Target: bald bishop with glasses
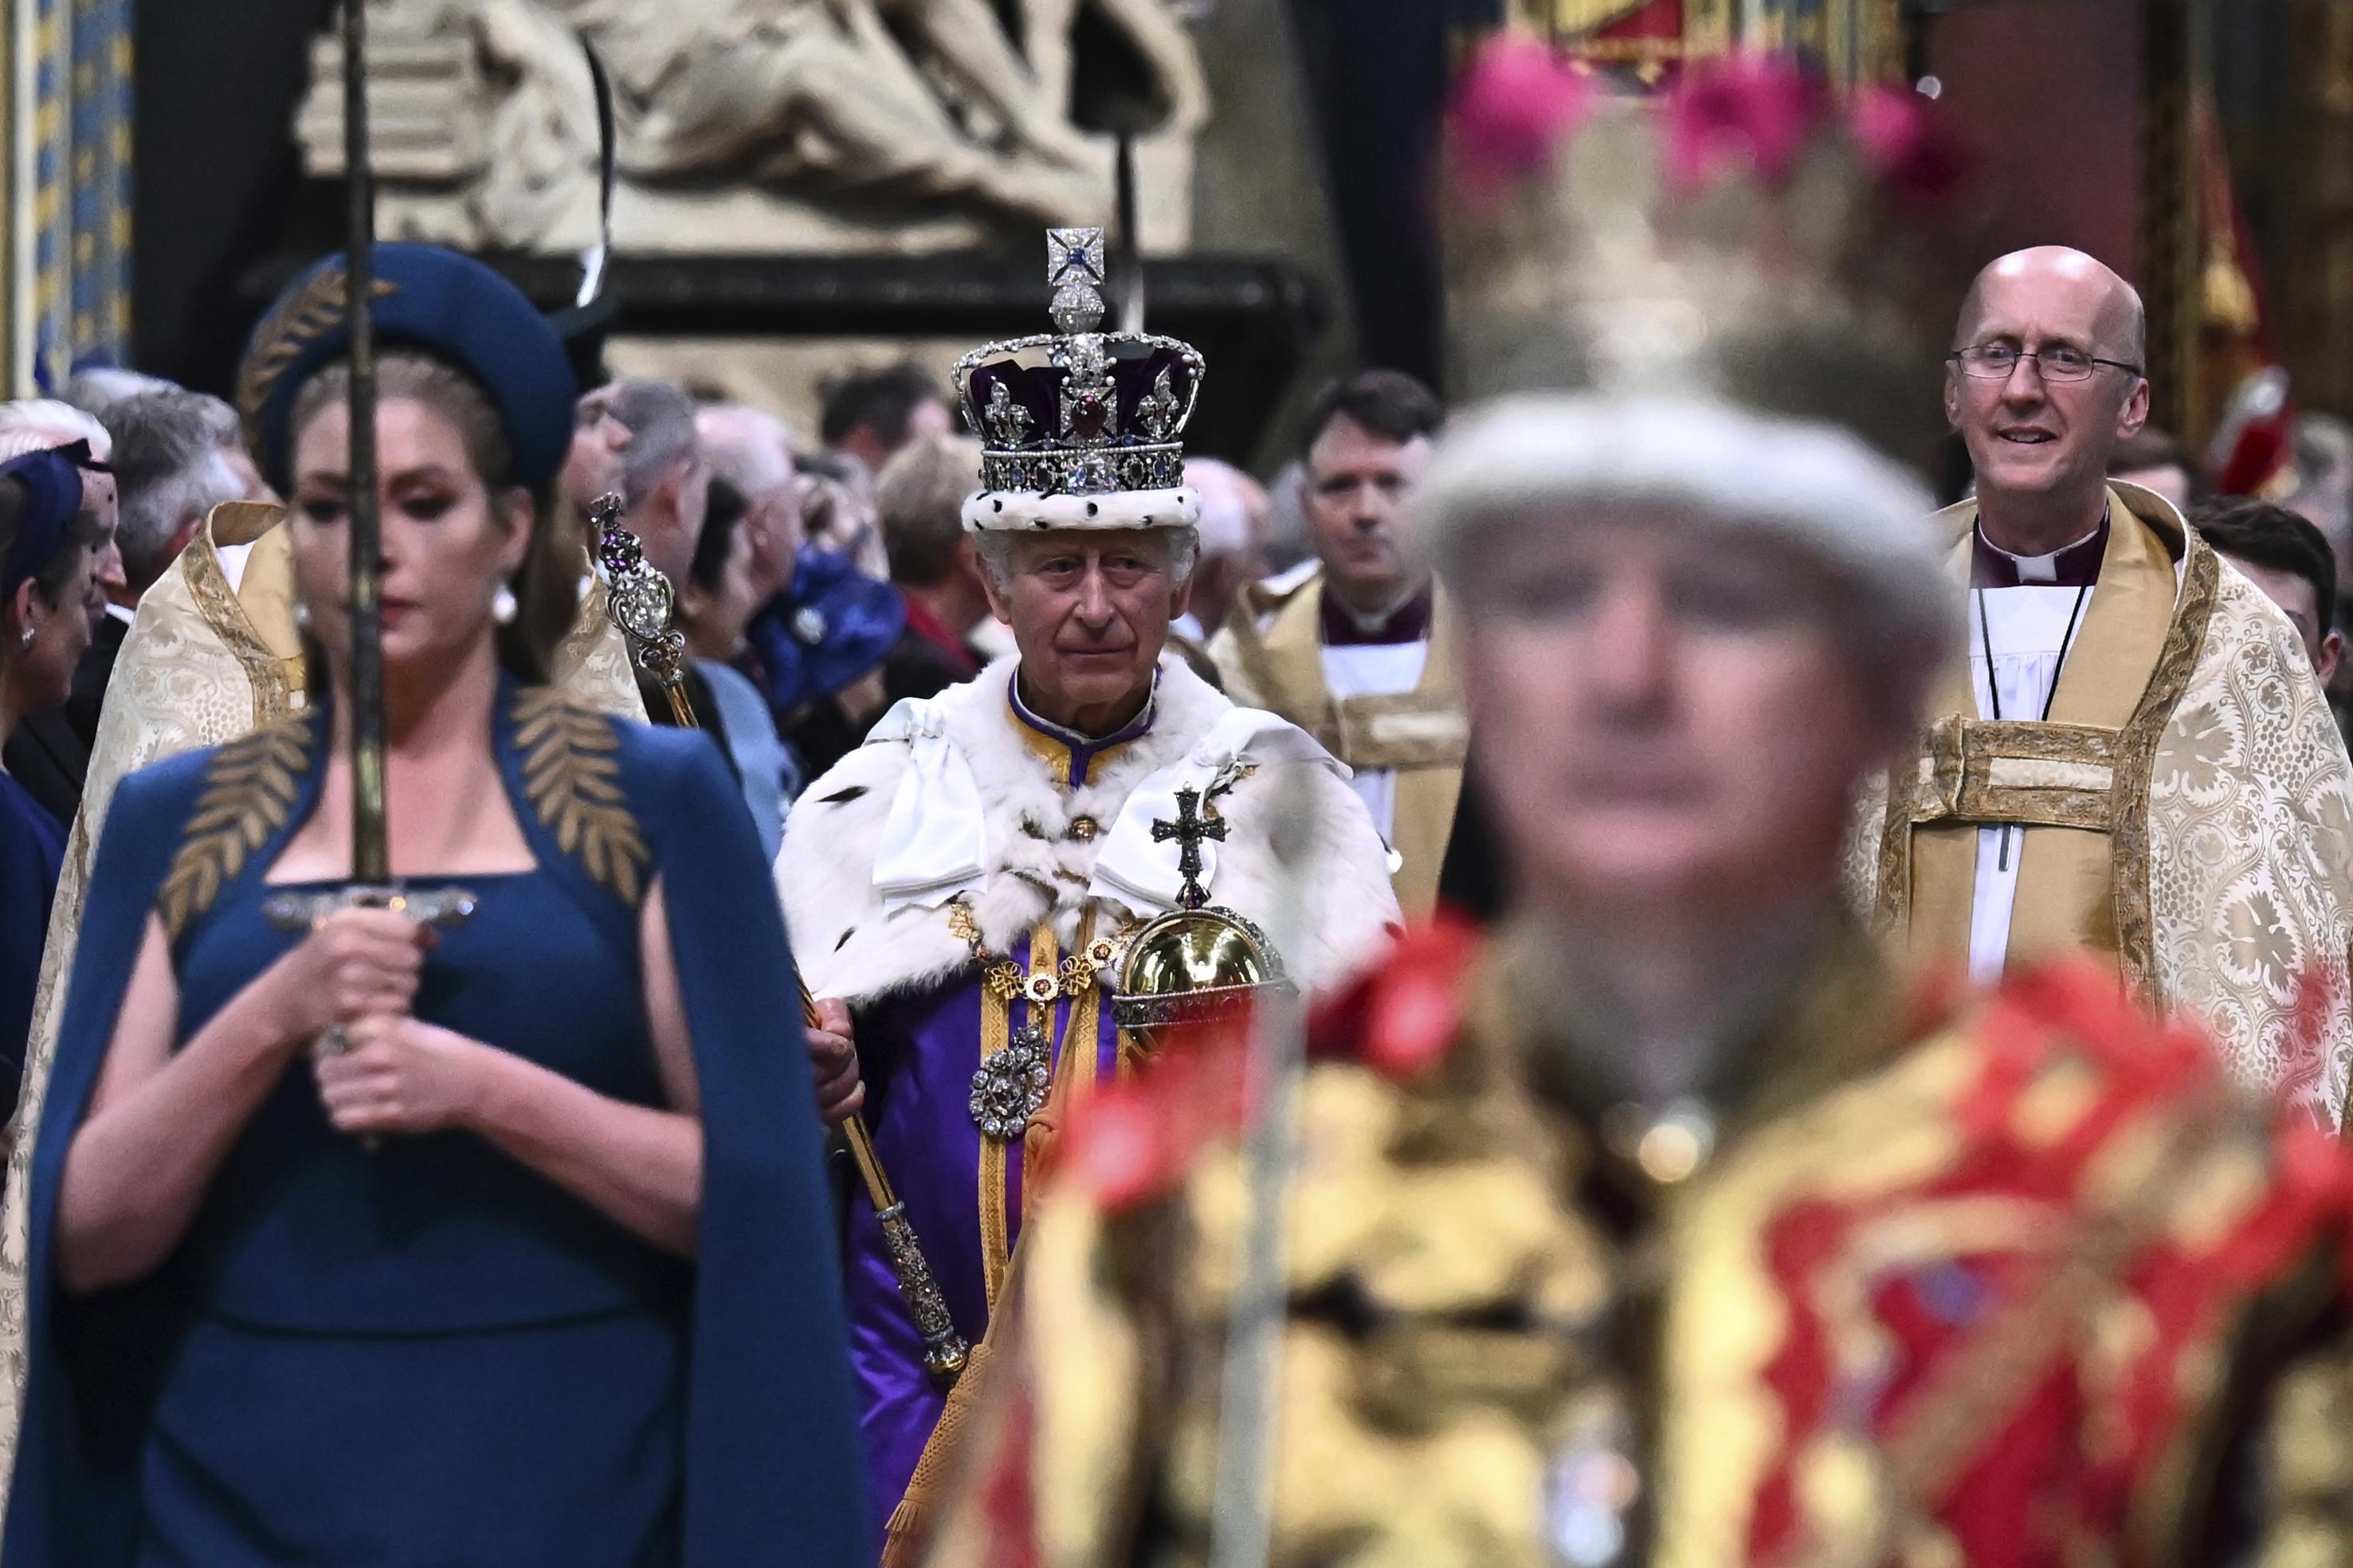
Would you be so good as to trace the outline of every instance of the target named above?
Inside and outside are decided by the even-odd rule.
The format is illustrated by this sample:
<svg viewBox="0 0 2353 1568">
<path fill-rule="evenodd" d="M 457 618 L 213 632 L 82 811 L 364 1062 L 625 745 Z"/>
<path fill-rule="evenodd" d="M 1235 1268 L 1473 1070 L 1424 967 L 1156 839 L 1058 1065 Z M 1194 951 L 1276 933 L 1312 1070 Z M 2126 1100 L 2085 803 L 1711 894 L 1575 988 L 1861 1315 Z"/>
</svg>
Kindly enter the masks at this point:
<svg viewBox="0 0 2353 1568">
<path fill-rule="evenodd" d="M 1866 802 L 1851 866 L 1854 895 L 1918 957 L 1962 965 L 1978 985 L 2042 956 L 2077 948 L 2113 957 L 2126 989 L 2158 1008 L 2183 1010 L 2207 1026 L 2243 1079 L 2289 1094 L 2341 1122 L 2353 1033 L 2348 1001 L 2348 916 L 2353 916 L 2353 789 L 2346 753 L 2291 624 L 2155 493 L 2105 479 L 2109 452 L 2147 421 L 2146 314 L 2132 287 L 2089 255 L 2043 247 L 2000 258 L 1980 273 L 1960 310 L 1943 399 L 1976 468 L 1976 499 L 1947 510 L 1955 592 L 1967 591 L 1968 661 L 1954 660 L 1930 703 L 1924 734 Z"/>
</svg>

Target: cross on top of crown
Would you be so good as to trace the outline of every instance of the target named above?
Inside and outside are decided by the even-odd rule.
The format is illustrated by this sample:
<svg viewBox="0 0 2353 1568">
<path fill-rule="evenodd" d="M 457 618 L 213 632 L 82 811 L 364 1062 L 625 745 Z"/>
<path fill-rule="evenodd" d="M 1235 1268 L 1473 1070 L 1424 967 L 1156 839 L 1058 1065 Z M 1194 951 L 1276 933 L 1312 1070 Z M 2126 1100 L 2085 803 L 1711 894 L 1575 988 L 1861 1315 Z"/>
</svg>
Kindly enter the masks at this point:
<svg viewBox="0 0 2353 1568">
<path fill-rule="evenodd" d="M 1179 843 L 1179 868 L 1182 884 L 1177 901 L 1187 910 L 1199 910 L 1208 901 L 1198 880 L 1203 868 L 1201 844 L 1206 840 L 1224 841 L 1228 836 L 1228 824 L 1221 816 L 1202 815 L 1200 792 L 1188 786 L 1176 790 L 1177 821 L 1155 820 L 1151 827 L 1155 843 L 1175 839 Z"/>
<path fill-rule="evenodd" d="M 1049 311 L 1059 331 L 1068 334 L 1091 333 L 1100 326 L 1106 311 L 1101 292 L 1107 275 L 1104 231 L 1099 227 L 1057 228 L 1048 230 L 1049 281 L 1054 292 Z"/>
</svg>

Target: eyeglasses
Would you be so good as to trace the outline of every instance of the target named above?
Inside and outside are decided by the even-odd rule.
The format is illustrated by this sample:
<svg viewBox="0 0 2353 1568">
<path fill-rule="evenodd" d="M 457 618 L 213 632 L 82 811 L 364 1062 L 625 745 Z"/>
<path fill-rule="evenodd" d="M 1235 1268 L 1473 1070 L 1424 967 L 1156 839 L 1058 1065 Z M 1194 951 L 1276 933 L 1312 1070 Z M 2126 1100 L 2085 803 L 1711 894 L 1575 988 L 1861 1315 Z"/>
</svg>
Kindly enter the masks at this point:
<svg viewBox="0 0 2353 1568">
<path fill-rule="evenodd" d="M 2047 382 L 2078 383 L 2090 379 L 2101 365 L 2117 369 L 2137 377 L 2144 374 L 2141 367 L 2123 362 L 2099 358 L 2068 345 L 2050 345 L 2031 353 L 2005 342 L 1972 345 L 1947 356 L 1958 364 L 1963 373 L 1976 379 L 2007 381 L 2022 360 L 2033 361 L 2041 376 Z"/>
</svg>

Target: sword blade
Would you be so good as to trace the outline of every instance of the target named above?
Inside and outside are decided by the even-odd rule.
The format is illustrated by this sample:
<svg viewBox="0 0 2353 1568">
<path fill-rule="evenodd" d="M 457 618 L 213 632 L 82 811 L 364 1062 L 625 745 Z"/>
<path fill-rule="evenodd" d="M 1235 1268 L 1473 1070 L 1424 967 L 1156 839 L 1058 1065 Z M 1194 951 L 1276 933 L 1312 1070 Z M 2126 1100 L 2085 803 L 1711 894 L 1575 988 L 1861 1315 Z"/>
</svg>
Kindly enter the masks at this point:
<svg viewBox="0 0 2353 1568">
<path fill-rule="evenodd" d="M 346 271 L 350 371 L 349 526 L 350 530 L 351 714 L 353 880 L 365 887 L 389 882 L 381 605 L 381 539 L 376 441 L 376 383 L 373 323 L 373 189 L 366 85 L 366 0 L 345 0 L 343 16 L 345 157 L 349 205 Z"/>
</svg>

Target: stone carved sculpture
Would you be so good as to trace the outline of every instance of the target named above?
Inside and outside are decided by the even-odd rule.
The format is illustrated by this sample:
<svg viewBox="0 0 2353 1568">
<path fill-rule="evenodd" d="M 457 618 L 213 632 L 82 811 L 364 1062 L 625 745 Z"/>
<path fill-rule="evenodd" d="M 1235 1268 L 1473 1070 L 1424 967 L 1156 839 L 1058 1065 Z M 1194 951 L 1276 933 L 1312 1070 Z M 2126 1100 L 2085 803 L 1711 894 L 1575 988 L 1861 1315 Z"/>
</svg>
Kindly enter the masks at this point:
<svg viewBox="0 0 2353 1568">
<path fill-rule="evenodd" d="M 1137 146 L 1143 238 L 1148 250 L 1178 250 L 1188 241 L 1191 143 L 1208 110 L 1201 63 L 1182 19 L 1185 0 L 1021 0 L 1010 35 L 990 0 L 371 0 L 370 97 L 383 233 L 474 248 L 575 251 L 593 242 L 597 216 L 597 111 L 581 38 L 592 41 L 613 82 L 618 127 L 616 245 L 628 251 L 775 252 L 944 248 L 973 243 L 994 227 L 1103 223 L 1113 204 L 1112 144 L 1071 124 L 1072 27 L 1090 8 L 1143 60 L 1171 115 Z M 342 174 L 341 89 L 332 37 L 321 38 L 297 130 L 310 171 L 324 177 Z"/>
</svg>

